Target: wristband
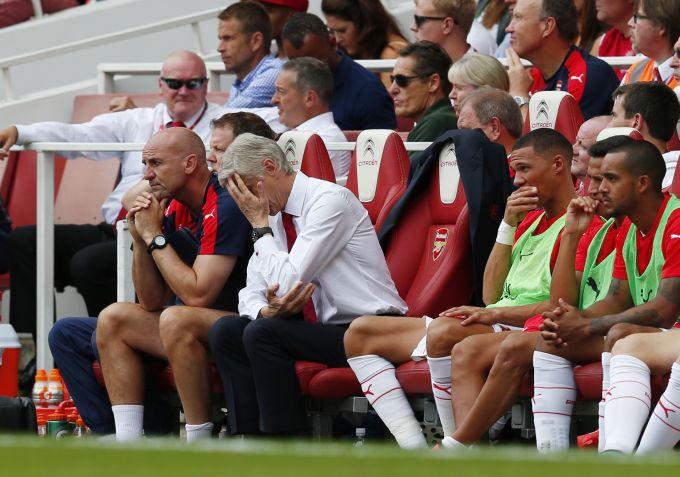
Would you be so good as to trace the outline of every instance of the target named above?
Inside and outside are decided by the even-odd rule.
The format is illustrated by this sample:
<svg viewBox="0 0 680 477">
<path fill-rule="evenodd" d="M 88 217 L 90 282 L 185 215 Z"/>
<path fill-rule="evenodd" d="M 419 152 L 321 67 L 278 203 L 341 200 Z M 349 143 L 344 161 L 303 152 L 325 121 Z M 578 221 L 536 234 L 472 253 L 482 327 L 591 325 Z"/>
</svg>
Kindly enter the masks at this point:
<svg viewBox="0 0 680 477">
<path fill-rule="evenodd" d="M 496 242 L 501 244 L 506 245 L 512 246 L 514 242 L 514 238 L 516 227 L 508 224 L 503 220 L 500 225 L 498 229 L 497 235 Z"/>
</svg>

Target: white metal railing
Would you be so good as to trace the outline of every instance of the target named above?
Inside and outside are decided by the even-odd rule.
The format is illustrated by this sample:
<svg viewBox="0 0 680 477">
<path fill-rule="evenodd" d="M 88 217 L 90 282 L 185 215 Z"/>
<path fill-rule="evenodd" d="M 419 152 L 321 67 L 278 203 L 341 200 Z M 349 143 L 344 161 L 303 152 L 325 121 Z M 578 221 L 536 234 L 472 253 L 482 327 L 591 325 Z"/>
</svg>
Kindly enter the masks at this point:
<svg viewBox="0 0 680 477">
<path fill-rule="evenodd" d="M 11 150 L 37 150 L 37 212 L 36 216 L 37 240 L 37 271 L 36 360 L 38 369 L 52 369 L 53 362 L 48 343 L 48 335 L 52 327 L 54 311 L 54 157 L 56 152 L 65 151 L 142 151 L 145 143 L 76 143 L 37 142 L 22 146 L 15 146 Z M 117 288 L 118 301 L 130 301 L 134 296 L 134 290 L 130 289 L 131 280 L 128 266 L 121 264 L 117 269 L 117 276 L 120 281 Z M 325 144 L 329 151 L 352 151 L 355 147 L 355 142 L 329 142 Z M 432 143 L 426 142 L 405 142 L 405 148 L 410 151 L 422 151 Z M 125 225 L 117 225 L 124 230 Z M 124 255 L 119 256 L 124 260 Z"/>
<path fill-rule="evenodd" d="M 14 66 L 57 56 L 103 45 L 107 45 L 113 42 L 134 38 L 185 25 L 191 25 L 195 51 L 202 56 L 206 54 L 200 32 L 200 22 L 213 19 L 224 7 L 220 7 L 192 14 L 119 31 L 61 45 L 26 54 L 18 55 L 0 60 L 0 74 L 4 87 L 6 101 L 14 99 L 10 70 Z"/>
<path fill-rule="evenodd" d="M 121 75 L 144 76 L 159 76 L 162 63 L 156 62 L 122 63 L 117 62 L 115 63 L 98 63 L 98 92 L 102 94 L 115 92 L 114 81 L 116 76 Z M 208 61 L 206 66 L 210 80 L 209 85 L 209 91 L 220 91 L 220 76 L 228 74 L 222 62 Z M 355 60 L 368 70 L 378 73 L 393 71 L 396 60 L 392 59 L 383 60 L 374 59 L 370 60 Z M 625 57 L 602 57 L 606 62 L 615 67 L 628 67 L 642 58 L 627 56 Z M 522 60 L 523 65 L 527 67 L 532 66 L 530 62 Z M 507 59 L 498 60 L 507 68 Z"/>
</svg>

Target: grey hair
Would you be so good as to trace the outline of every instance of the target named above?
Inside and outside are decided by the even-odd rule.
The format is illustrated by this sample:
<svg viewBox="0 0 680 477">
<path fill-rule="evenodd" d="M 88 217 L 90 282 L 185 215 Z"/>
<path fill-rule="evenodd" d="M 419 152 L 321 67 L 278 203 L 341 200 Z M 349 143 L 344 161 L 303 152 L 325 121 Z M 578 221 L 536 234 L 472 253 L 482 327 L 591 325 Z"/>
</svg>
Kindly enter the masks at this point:
<svg viewBox="0 0 680 477">
<path fill-rule="evenodd" d="M 523 125 L 521 110 L 513 98 L 507 92 L 487 86 L 483 86 L 466 96 L 461 105 L 461 111 L 466 105 L 470 105 L 482 125 L 487 125 L 492 117 L 498 117 L 501 123 L 508 131 L 512 137 L 518 138 L 522 135 Z"/>
<path fill-rule="evenodd" d="M 303 93 L 312 90 L 316 92 L 322 102 L 328 106 L 331 102 L 333 90 L 333 76 L 328 66 L 323 62 L 315 58 L 309 57 L 302 57 L 291 59 L 282 65 L 282 70 L 296 72 L 296 88 Z"/>
<path fill-rule="evenodd" d="M 294 172 L 277 143 L 270 139 L 250 133 L 244 133 L 237 136 L 220 159 L 220 170 L 217 176 L 221 185 L 225 186 L 227 179 L 236 173 L 243 177 L 249 177 L 260 178 L 264 177 L 264 168 L 263 163 L 265 159 L 272 159 L 285 174 L 290 174 Z"/>
</svg>

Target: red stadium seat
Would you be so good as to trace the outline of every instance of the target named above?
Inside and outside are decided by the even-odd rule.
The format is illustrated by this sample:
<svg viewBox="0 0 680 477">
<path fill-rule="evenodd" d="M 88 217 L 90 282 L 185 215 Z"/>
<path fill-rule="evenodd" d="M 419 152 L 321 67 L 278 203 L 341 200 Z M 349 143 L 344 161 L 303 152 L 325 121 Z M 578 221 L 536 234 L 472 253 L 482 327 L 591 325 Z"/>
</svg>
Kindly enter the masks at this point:
<svg viewBox="0 0 680 477">
<path fill-rule="evenodd" d="M 357 139 L 355 150 L 353 154 L 346 186 L 357 196 L 367 210 L 376 230 L 379 231 L 388 214 L 401 197 L 406 189 L 408 180 L 410 164 L 408 155 L 398 134 L 390 130 L 368 130 L 361 133 Z"/>
<path fill-rule="evenodd" d="M 386 255 L 387 262 L 398 291 L 409 306 L 411 316 L 437 316 L 440 311 L 456 305 L 469 304 L 472 297 L 472 273 L 468 218 L 465 195 L 460 179 L 454 147 L 452 143 L 443 149 L 433 173 L 431 185 L 412 205 L 402 218 L 394 231 Z M 361 394 L 360 386 L 350 368 L 323 370 L 311 379 L 310 386 L 310 395 L 315 398 L 338 398 Z M 429 370 L 426 362 L 417 363 L 409 362 L 397 368 L 397 376 L 408 394 L 429 394 L 430 384 Z"/>
<path fill-rule="evenodd" d="M 335 176 L 328 152 L 323 141 L 319 135 L 306 131 L 289 131 L 282 134 L 277 142 L 283 151 L 287 160 L 296 171 L 300 170 L 308 176 L 333 182 L 335 182 Z"/>
<path fill-rule="evenodd" d="M 582 114 L 576 101 L 569 93 L 561 91 L 542 91 L 534 94 L 530 99 L 529 108 L 524 127 L 524 135 L 532 130 L 540 128 L 548 128 L 553 129 L 559 132 L 563 135 L 573 144 L 579 129 L 584 120 Z"/>
<path fill-rule="evenodd" d="M 387 262 L 398 291 L 409 306 L 411 316 L 436 315 L 443 310 L 456 305 L 468 304 L 472 296 L 472 281 L 460 278 L 472 276 L 468 219 L 465 194 L 460 179 L 454 144 L 443 148 L 433 174 L 430 186 L 410 207 L 394 230 L 386 255 Z"/>
</svg>

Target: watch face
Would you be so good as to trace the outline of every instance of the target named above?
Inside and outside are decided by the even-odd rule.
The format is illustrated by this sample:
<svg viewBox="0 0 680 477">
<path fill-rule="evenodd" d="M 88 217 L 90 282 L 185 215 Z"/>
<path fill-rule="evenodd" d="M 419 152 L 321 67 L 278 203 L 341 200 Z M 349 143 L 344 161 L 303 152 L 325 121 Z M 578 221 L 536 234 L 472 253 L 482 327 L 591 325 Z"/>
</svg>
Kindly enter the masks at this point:
<svg viewBox="0 0 680 477">
<path fill-rule="evenodd" d="M 153 238 L 154 244 L 158 247 L 163 247 L 166 245 L 167 241 L 166 237 L 162 235 L 159 235 Z"/>
</svg>

